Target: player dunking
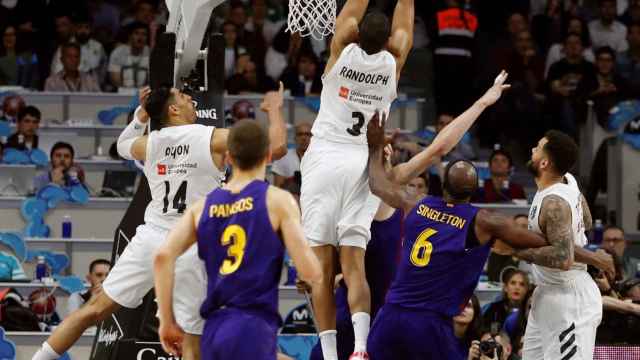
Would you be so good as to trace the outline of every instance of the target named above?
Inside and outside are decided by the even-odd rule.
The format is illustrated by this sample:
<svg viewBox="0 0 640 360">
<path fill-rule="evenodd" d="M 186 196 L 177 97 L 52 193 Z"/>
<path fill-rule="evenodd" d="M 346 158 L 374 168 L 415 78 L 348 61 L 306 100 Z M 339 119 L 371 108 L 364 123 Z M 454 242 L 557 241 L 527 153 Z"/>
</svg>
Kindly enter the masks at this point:
<svg viewBox="0 0 640 360">
<path fill-rule="evenodd" d="M 545 246 L 546 242 L 541 236 L 518 227 L 506 217 L 470 205 L 469 200 L 477 188 L 478 176 L 476 169 L 471 163 L 461 160 L 449 164 L 445 170 L 443 185 L 444 198 L 429 196 L 417 202 L 391 181 L 392 177 L 385 171 L 382 160 L 382 148 L 384 144 L 384 133 L 376 116 L 370 123 L 367 136 L 370 148 L 369 172 L 372 191 L 388 204 L 405 211 L 404 234 L 402 253 L 395 278 L 387 295 L 386 302 L 378 314 L 371 330 L 368 345 L 372 359 L 380 360 L 393 359 L 418 359 L 427 360 L 446 359 L 459 360 L 463 358 L 453 332 L 452 319 L 468 301 L 474 291 L 494 240 L 499 238 L 517 247 Z"/>
<path fill-rule="evenodd" d="M 346 284 L 349 289 L 348 301 L 351 312 L 355 337 L 354 359 L 366 358 L 366 341 L 370 324 L 370 291 L 365 277 L 364 254 L 370 235 L 369 228 L 379 202 L 368 190 L 367 166 L 366 125 L 376 109 L 388 112 L 392 101 L 396 98 L 397 80 L 413 42 L 414 0 L 398 0 L 391 26 L 385 14 L 376 13 L 365 14 L 369 0 L 347 0 L 336 21 L 336 29 L 330 46 L 331 52 L 324 74 L 320 110 L 312 129 L 313 138 L 301 164 L 302 183 L 300 200 L 305 234 L 322 266 L 325 282 L 311 290 L 324 358 L 336 360 L 336 312 L 332 281 L 339 260 Z"/>
<path fill-rule="evenodd" d="M 268 136 L 261 126 L 251 121 L 241 121 L 234 125 L 229 135 L 229 156 L 233 169 L 232 179 L 223 187 L 216 189 L 190 207 L 169 234 L 167 242 L 159 249 L 154 265 L 156 290 L 160 315 L 160 337 L 165 350 L 173 354 L 181 354 L 181 331 L 175 319 L 172 304 L 176 259 L 197 243 L 198 255 L 204 261 L 208 277 L 207 296 L 199 312 L 206 320 L 202 342 L 203 359 L 241 359 L 264 360 L 276 358 L 276 333 L 281 324 L 278 308 L 278 284 L 282 268 L 285 247 L 293 260 L 300 278 L 314 285 L 320 282 L 322 275 L 318 261 L 304 238 L 297 205 L 292 195 L 285 191 L 269 185 L 265 180 L 266 166 L 270 157 Z"/>
<path fill-rule="evenodd" d="M 534 149 L 527 168 L 534 174 L 538 189 L 531 207 L 529 219 L 529 230 L 545 235 L 550 245 L 538 249 L 516 250 L 513 255 L 533 263 L 532 272 L 538 286 L 532 296 L 532 305 L 525 333 L 523 355 L 523 360 L 562 359 L 592 359 L 596 332 L 602 316 L 602 300 L 597 286 L 587 272 L 587 263 L 611 272 L 612 258 L 602 253 L 593 253 L 582 248 L 587 242 L 584 231 L 591 225 L 591 215 L 587 204 L 579 189 L 575 180 L 567 171 L 573 167 L 577 158 L 578 146 L 568 135 L 553 130 L 546 133 Z"/>
<path fill-rule="evenodd" d="M 145 160 L 144 173 L 148 180 L 152 198 L 145 211 L 145 223 L 136 229 L 136 234 L 111 271 L 103 285 L 103 291 L 84 306 L 65 319 L 34 356 L 34 360 L 53 360 L 69 349 L 88 327 L 95 325 L 116 311 L 122 306 L 132 308 L 139 306 L 144 296 L 153 286 L 152 258 L 155 251 L 164 241 L 169 231 L 182 215 L 188 205 L 203 197 L 212 189 L 219 186 L 224 175 L 222 171 L 229 130 L 195 124 L 196 116 L 194 104 L 189 96 L 173 88 L 162 87 L 150 92 L 144 89 L 141 101 L 145 108 L 139 107 L 133 120 L 123 131 L 118 140 L 118 151 L 125 159 Z M 199 359 L 199 337 L 202 333 L 204 321 L 199 315 L 198 309 L 205 296 L 205 277 L 203 265 L 198 258 L 194 247 L 178 260 L 176 290 L 182 295 L 174 299 L 177 321 L 188 335 L 184 337 L 184 359 Z M 273 148 L 281 158 L 286 151 L 286 130 L 281 111 L 282 103 L 282 84 L 280 91 L 268 93 L 261 107 L 268 113 Z M 160 129 L 144 135 L 148 119 Z"/>
</svg>

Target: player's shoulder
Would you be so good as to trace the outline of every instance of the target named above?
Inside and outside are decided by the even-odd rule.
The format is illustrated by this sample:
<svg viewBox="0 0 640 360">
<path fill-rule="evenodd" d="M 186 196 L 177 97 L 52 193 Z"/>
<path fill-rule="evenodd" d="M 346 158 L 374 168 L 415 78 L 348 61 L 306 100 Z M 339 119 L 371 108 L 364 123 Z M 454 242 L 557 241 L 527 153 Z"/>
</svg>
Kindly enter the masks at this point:
<svg viewBox="0 0 640 360">
<path fill-rule="evenodd" d="M 289 192 L 273 185 L 269 185 L 267 189 L 267 200 L 277 205 L 287 205 L 292 202 L 295 204 L 295 200 L 292 194 Z"/>
</svg>

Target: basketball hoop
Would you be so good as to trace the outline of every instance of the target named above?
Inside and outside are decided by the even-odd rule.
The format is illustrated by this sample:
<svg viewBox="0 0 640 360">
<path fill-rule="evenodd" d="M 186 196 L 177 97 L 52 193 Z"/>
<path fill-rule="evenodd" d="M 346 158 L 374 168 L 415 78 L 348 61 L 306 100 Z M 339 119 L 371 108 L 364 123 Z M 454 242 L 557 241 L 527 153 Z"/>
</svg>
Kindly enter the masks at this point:
<svg viewBox="0 0 640 360">
<path fill-rule="evenodd" d="M 333 34 L 336 20 L 336 0 L 289 0 L 289 9 L 287 30 L 291 33 L 299 32 L 302 37 L 310 36 L 317 40 L 321 40 L 328 35 Z"/>
</svg>

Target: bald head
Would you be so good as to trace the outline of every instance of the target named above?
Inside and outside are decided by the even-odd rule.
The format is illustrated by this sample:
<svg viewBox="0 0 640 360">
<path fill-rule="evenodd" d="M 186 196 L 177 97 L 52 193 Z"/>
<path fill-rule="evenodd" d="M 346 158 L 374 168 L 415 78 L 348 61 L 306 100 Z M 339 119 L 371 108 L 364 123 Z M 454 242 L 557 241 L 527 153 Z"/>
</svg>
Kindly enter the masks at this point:
<svg viewBox="0 0 640 360">
<path fill-rule="evenodd" d="M 455 200 L 460 201 L 468 201 L 472 194 L 476 191 L 478 179 L 477 170 L 473 164 L 464 160 L 458 160 L 448 165 L 445 171 L 444 188 L 445 194 Z"/>
</svg>

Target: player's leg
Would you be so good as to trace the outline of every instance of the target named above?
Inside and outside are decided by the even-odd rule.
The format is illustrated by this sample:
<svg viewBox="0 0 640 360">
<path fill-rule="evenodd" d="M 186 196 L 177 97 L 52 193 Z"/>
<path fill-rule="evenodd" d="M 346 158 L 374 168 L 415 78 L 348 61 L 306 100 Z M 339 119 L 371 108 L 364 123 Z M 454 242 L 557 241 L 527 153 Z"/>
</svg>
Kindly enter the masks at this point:
<svg viewBox="0 0 640 360">
<path fill-rule="evenodd" d="M 102 291 L 98 296 L 92 297 L 88 303 L 76 311 L 71 314 L 61 323 L 33 357 L 33 360 L 51 360 L 56 359 L 69 349 L 80 337 L 84 332 L 88 328 L 95 325 L 109 316 L 121 307 L 107 295 Z"/>
<path fill-rule="evenodd" d="M 340 246 L 340 263 L 345 282 L 348 289 L 348 293 L 347 297 L 351 314 L 355 341 L 354 352 L 366 352 L 367 337 L 368 337 L 370 325 L 370 301 L 371 299 L 369 286 L 366 280 L 365 267 L 365 249 L 358 246 Z M 366 245 L 366 240 L 363 236 L 360 242 Z"/>
<path fill-rule="evenodd" d="M 542 311 L 540 303 L 541 301 L 541 296 L 544 295 L 541 288 L 536 288 L 532 296 L 531 309 L 528 318 L 524 336 L 524 341 L 522 355 L 522 360 L 544 360 L 544 350 L 541 329 L 538 323 Z"/>
<path fill-rule="evenodd" d="M 56 359 L 73 345 L 87 328 L 93 326 L 116 311 L 120 306 L 135 308 L 140 305 L 144 296 L 153 286 L 153 276 L 152 265 L 153 253 L 162 241 L 157 240 L 166 238 L 166 232 L 142 224 L 136 230 L 136 234 L 106 278 L 102 286 L 103 290 L 99 295 L 91 299 L 89 303 L 67 317 L 56 329 L 34 356 L 33 360 L 51 360 Z"/>
<path fill-rule="evenodd" d="M 197 252 L 197 245 L 193 245 L 181 256 L 176 261 L 176 265 L 174 286 L 173 307 L 177 323 L 185 332 L 185 337 L 182 345 L 183 353 L 183 359 L 188 360 L 200 360 L 200 336 L 203 334 L 204 322 L 200 315 L 200 307 L 206 296 L 206 288 L 207 284 L 206 273 L 203 262 L 199 258 Z"/>
<path fill-rule="evenodd" d="M 185 333 L 182 344 L 182 355 L 181 359 L 186 360 L 200 360 L 200 340 L 201 336 L 187 333 Z"/>
<path fill-rule="evenodd" d="M 583 359 L 593 359 L 597 329 L 601 322 L 602 318 L 602 297 L 596 284 L 586 272 L 581 280 L 577 279 L 576 281 L 578 304 L 576 308 L 579 312 L 578 318 L 576 322 L 576 343 Z"/>
<path fill-rule="evenodd" d="M 325 281 L 312 288 L 312 303 L 323 355 L 326 360 L 337 360 L 336 317 L 336 307 L 334 294 L 333 281 L 326 281 L 326 279 L 331 279 L 335 278 L 337 262 L 337 255 L 335 247 L 329 245 L 311 247 L 318 260 L 319 260 Z"/>
</svg>

